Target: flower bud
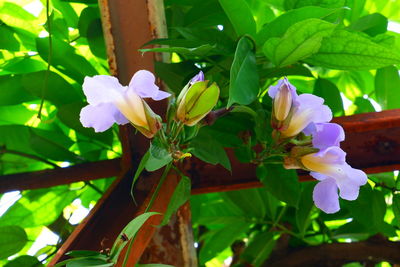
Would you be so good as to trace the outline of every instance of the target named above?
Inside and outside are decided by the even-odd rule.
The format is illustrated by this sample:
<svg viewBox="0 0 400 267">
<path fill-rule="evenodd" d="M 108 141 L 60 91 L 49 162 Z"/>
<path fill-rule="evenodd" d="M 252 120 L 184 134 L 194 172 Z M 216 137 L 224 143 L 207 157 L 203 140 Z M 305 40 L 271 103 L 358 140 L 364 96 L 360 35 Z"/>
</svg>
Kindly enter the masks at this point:
<svg viewBox="0 0 400 267">
<path fill-rule="evenodd" d="M 273 98 L 273 114 L 275 121 L 282 122 L 286 120 L 293 105 L 293 104 L 297 97 L 296 90 L 288 81 L 285 77 L 282 81 L 281 79 L 276 86 L 271 86 L 268 92 L 270 97 Z"/>
<path fill-rule="evenodd" d="M 216 104 L 218 100 L 220 91 L 218 86 L 214 83 L 208 87 L 208 81 L 195 81 L 193 84 L 191 80 L 185 87 L 180 94 L 177 99 L 177 107 L 178 105 L 176 116 L 177 119 L 186 125 L 191 126 L 195 125 L 197 123 L 209 113 Z"/>
</svg>

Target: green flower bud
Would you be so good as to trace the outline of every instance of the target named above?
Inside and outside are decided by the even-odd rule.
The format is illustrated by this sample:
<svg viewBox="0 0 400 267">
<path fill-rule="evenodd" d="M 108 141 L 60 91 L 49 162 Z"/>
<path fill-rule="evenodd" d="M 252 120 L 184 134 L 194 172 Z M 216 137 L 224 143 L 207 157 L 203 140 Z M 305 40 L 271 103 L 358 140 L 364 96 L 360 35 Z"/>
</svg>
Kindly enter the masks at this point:
<svg viewBox="0 0 400 267">
<path fill-rule="evenodd" d="M 191 126 L 195 125 L 209 113 L 216 104 L 218 100 L 220 91 L 218 86 L 214 82 L 211 86 L 207 87 L 209 81 L 198 81 L 192 84 L 190 82 L 181 92 L 177 99 L 177 107 L 178 105 L 176 116 L 177 119 L 186 125 Z"/>
</svg>

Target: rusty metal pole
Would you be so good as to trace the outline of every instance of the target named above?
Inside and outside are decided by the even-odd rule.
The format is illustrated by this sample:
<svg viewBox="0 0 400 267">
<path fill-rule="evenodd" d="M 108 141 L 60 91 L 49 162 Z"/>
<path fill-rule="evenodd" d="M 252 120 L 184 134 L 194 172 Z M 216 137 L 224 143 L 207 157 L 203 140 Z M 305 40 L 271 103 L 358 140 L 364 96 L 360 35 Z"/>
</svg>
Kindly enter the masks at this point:
<svg viewBox="0 0 400 267">
<path fill-rule="evenodd" d="M 121 162 L 122 175 L 117 179 L 84 220 L 75 230 L 59 250 L 48 266 L 52 266 L 57 262 L 64 259 L 66 252 L 73 250 L 98 250 L 110 248 L 121 230 L 131 220 L 145 210 L 161 174 L 160 172 L 142 175 L 136 186 L 135 195 L 138 206 L 134 205 L 130 195 L 130 186 L 133 175 L 133 170 L 149 145 L 149 140 L 140 135 L 135 135 L 132 126 L 122 126 L 120 130 L 120 136 L 123 148 L 123 156 Z M 155 59 L 161 60 L 162 58 L 151 53 L 141 54 L 138 50 L 143 44 L 154 38 L 165 37 L 166 31 L 163 4 L 162 0 L 99 0 L 100 7 L 110 69 L 111 74 L 118 77 L 122 84 L 128 84 L 133 74 L 140 69 L 154 70 L 153 64 Z M 197 266 L 194 252 L 190 254 L 193 249 L 193 238 L 191 234 L 190 211 L 187 205 L 178 212 L 177 219 L 172 223 L 174 227 L 160 228 L 156 235 L 152 244 L 160 244 L 157 240 L 163 240 L 161 245 L 173 255 L 173 261 L 184 264 L 178 266 Z M 161 222 L 162 216 L 153 216 L 143 227 L 136 236 L 134 248 L 128 256 L 128 266 L 133 266 L 137 263 L 156 231 L 155 225 Z M 178 176 L 174 174 L 169 174 L 153 204 L 152 211 L 165 212 L 168 203 L 179 180 Z M 153 249 L 146 252 L 146 259 L 151 258 L 152 263 L 170 263 L 170 257 L 167 259 L 165 254 L 152 254 Z M 157 114 L 165 113 L 165 102 L 149 103 Z M 172 234 L 180 237 L 173 240 L 165 237 Z M 117 266 L 121 266 L 121 261 L 118 261 Z"/>
</svg>

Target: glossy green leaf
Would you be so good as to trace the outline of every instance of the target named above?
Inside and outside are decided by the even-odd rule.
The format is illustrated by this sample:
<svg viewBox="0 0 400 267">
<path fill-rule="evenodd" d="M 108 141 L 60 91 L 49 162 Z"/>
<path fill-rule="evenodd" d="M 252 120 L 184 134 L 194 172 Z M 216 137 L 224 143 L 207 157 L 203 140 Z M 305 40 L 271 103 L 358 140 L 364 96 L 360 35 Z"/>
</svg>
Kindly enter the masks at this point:
<svg viewBox="0 0 400 267">
<path fill-rule="evenodd" d="M 265 193 L 263 189 L 249 189 L 245 190 L 238 190 L 222 193 L 222 196 L 225 202 L 230 202 L 237 207 L 242 210 L 243 214 L 247 214 L 247 216 L 257 218 L 261 220 L 266 216 L 267 210 L 262 194 Z"/>
<path fill-rule="evenodd" d="M 214 257 L 218 253 L 229 246 L 242 234 L 249 229 L 250 224 L 246 222 L 235 222 L 220 229 L 215 230 L 212 232 L 207 233 L 207 236 L 204 241 L 204 244 L 200 250 L 199 259 L 200 264 L 203 264 Z"/>
<path fill-rule="evenodd" d="M 42 225 L 48 225 L 58 218 L 64 207 L 68 205 L 77 197 L 76 192 L 69 190 L 67 186 L 60 186 L 56 187 L 53 187 L 52 190 L 44 189 L 25 191 L 20 199 L 1 216 L 0 221 L 0 226 L 17 225 L 25 228 L 28 227 L 34 227 Z"/>
<path fill-rule="evenodd" d="M 310 219 L 312 209 L 314 205 L 312 197 L 315 184 L 314 182 L 306 182 L 308 183 L 303 183 L 301 187 L 302 187 L 301 195 L 299 201 L 298 207 L 296 211 L 296 223 L 298 228 L 301 235 L 304 236 L 305 233 L 312 220 Z"/>
<path fill-rule="evenodd" d="M 110 253 L 112 261 L 115 262 L 117 259 L 119 254 L 124 247 L 128 242 L 128 240 L 134 238 L 136 234 L 145 222 L 152 216 L 159 214 L 160 213 L 154 212 L 146 212 L 136 217 L 127 224 L 118 236 L 114 242 L 113 246 Z M 123 235 L 126 238 L 122 238 Z"/>
<path fill-rule="evenodd" d="M 12 225 L 8 226 L 0 226 L 0 259 L 3 259 L 13 255 L 18 252 L 24 247 L 27 242 L 27 236 L 24 230 L 19 226 L 15 225 Z"/>
<path fill-rule="evenodd" d="M 231 165 L 228 157 L 225 151 L 221 145 L 211 136 L 209 132 L 201 130 L 198 134 L 196 138 L 191 141 L 191 147 L 193 147 L 193 152 L 192 150 L 193 155 L 206 162 L 212 164 L 220 164 L 227 169 L 231 171 Z"/>
<path fill-rule="evenodd" d="M 381 191 L 373 190 L 368 183 L 360 188 L 359 196 L 356 201 L 351 201 L 346 203 L 355 219 L 362 224 L 368 229 L 373 232 L 381 230 L 384 223 L 384 216 L 386 211 L 386 207 L 384 195 Z"/>
<path fill-rule="evenodd" d="M 254 266 L 261 266 L 269 256 L 273 249 L 275 245 L 275 241 L 273 237 L 273 233 L 269 231 L 264 231 L 258 233 L 251 239 L 243 252 L 241 256 L 245 261 L 250 263 Z"/>
<path fill-rule="evenodd" d="M 254 51 L 254 45 L 251 40 L 247 37 L 242 37 L 238 42 L 233 62 L 231 67 L 230 74 L 229 98 L 228 103 L 228 107 L 235 103 L 245 105 L 249 104 L 254 101 L 259 91 L 259 78 L 257 70 L 256 61 Z"/>
<path fill-rule="evenodd" d="M 326 104 L 332 111 L 335 117 L 336 116 L 344 115 L 344 113 L 343 102 L 338 88 L 337 88 L 335 84 L 328 80 L 320 78 L 318 78 L 315 83 L 314 87 L 313 94 L 321 97 L 325 100 L 324 104 Z"/>
<path fill-rule="evenodd" d="M 145 164 L 145 167 L 147 171 L 154 171 L 159 169 L 163 167 L 173 160 L 172 159 L 171 153 L 169 153 L 166 146 L 162 142 L 159 138 L 156 138 L 152 140 L 149 151 L 149 156 Z"/>
<path fill-rule="evenodd" d="M 397 68 L 393 66 L 389 66 L 387 67 L 378 69 L 376 73 L 375 80 L 375 94 L 378 102 L 383 109 L 391 109 L 400 108 L 400 81 L 399 72 Z"/>
<path fill-rule="evenodd" d="M 191 48 L 181 47 L 168 47 L 156 48 L 140 49 L 141 52 L 167 52 L 171 53 L 174 52 L 182 55 L 186 57 L 205 57 L 213 54 L 215 47 L 214 45 L 207 44 L 196 47 Z"/>
<path fill-rule="evenodd" d="M 375 110 L 374 106 L 372 104 L 368 99 L 364 99 L 363 97 L 359 97 L 355 99 L 354 103 L 357 107 L 354 113 L 357 114 L 370 112 L 374 112 Z"/>
<path fill-rule="evenodd" d="M 289 28 L 291 26 L 301 21 L 312 18 L 324 20 L 331 22 L 335 22 L 338 15 L 343 9 L 329 9 L 317 6 L 308 6 L 300 8 L 287 11 L 289 12 L 284 13 L 269 23 L 266 24 L 257 34 L 257 44 L 262 45 L 271 37 L 282 37 Z"/>
<path fill-rule="evenodd" d="M 326 8 L 334 8 L 343 7 L 345 4 L 345 0 L 285 0 L 284 3 L 285 9 L 287 10 L 295 8 L 298 8 L 306 6 L 318 6 Z"/>
<path fill-rule="evenodd" d="M 256 24 L 252 13 L 250 8 L 245 0 L 219 0 L 219 2 L 228 17 L 234 28 L 237 36 L 241 36 L 247 34 L 255 36 L 256 30 Z"/>
<path fill-rule="evenodd" d="M 20 44 L 16 38 L 15 39 L 14 33 L 11 27 L 6 26 L 8 25 L 3 24 L 1 25 L 0 26 L 0 46 L 2 49 L 6 49 L 10 51 L 18 51 L 20 48 Z"/>
<path fill-rule="evenodd" d="M 368 15 L 362 17 L 350 25 L 349 28 L 353 30 L 360 31 L 364 32 L 371 36 L 375 36 L 379 34 L 385 33 L 387 30 L 388 23 L 388 19 L 386 17 L 379 13 L 376 13 Z"/>
<path fill-rule="evenodd" d="M 257 167 L 257 176 L 264 185 L 267 190 L 273 195 L 280 200 L 292 206 L 297 207 L 300 195 L 300 186 L 297 175 L 295 170 L 288 170 L 284 169 L 282 165 L 262 165 Z"/>
<path fill-rule="evenodd" d="M 363 35 L 356 32 L 351 32 L 344 30 L 336 30 L 331 36 L 323 39 L 321 46 L 318 52 L 306 60 L 306 62 L 316 65 L 333 69 L 352 70 L 364 70 L 380 68 L 391 65 L 400 63 L 400 56 L 399 52 L 382 45 L 375 43 L 366 36 Z"/>
<path fill-rule="evenodd" d="M 323 38 L 324 37 L 330 36 L 336 26 L 334 24 L 318 19 L 307 19 L 290 26 L 282 38 L 270 38 L 264 45 L 263 50 L 266 56 L 278 67 L 283 67 L 305 59 L 318 52 Z"/>
<path fill-rule="evenodd" d="M 393 196 L 392 205 L 392 209 L 395 217 L 394 219 L 395 225 L 400 226 L 400 195 L 398 194 L 394 194 Z"/>
<path fill-rule="evenodd" d="M 161 224 L 162 225 L 168 224 L 169 221 L 174 212 L 175 212 L 185 203 L 189 200 L 191 193 L 191 181 L 190 177 L 182 176 L 172 195 L 166 211 L 164 215 L 163 220 Z"/>
<path fill-rule="evenodd" d="M 69 76 L 75 80 L 79 83 L 82 84 L 85 76 L 93 76 L 98 74 L 95 68 L 82 56 L 77 53 L 73 46 L 68 43 L 61 40 L 53 37 L 52 40 L 52 51 L 51 64 L 63 73 Z M 49 46 L 48 37 L 44 38 L 37 38 L 36 40 L 37 50 L 44 61 L 48 61 Z"/>
<path fill-rule="evenodd" d="M 10 76 L 12 75 L 6 75 L 4 76 L 0 76 L 0 88 L 1 86 L 0 95 L 0 105 L 13 105 L 18 104 L 36 99 L 31 93 L 27 92 L 21 84 L 22 82 L 22 76 L 20 75 Z"/>
<path fill-rule="evenodd" d="M 24 256 L 20 256 L 10 261 L 6 264 L 5 263 L 4 267 L 40 267 L 44 266 L 44 265 L 40 263 L 36 257 L 31 256 L 27 255 L 22 255 Z"/>
</svg>

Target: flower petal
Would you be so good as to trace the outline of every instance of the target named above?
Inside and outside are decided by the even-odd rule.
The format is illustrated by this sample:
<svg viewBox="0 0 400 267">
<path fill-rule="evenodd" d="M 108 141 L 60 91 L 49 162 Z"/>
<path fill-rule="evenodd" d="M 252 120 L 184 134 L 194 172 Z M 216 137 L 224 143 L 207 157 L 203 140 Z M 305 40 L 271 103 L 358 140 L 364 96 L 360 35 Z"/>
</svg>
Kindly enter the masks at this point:
<svg viewBox="0 0 400 267">
<path fill-rule="evenodd" d="M 340 210 L 339 201 L 338 191 L 336 183 L 334 179 L 330 178 L 324 180 L 319 182 L 314 188 L 313 193 L 313 199 L 316 206 L 323 211 L 327 213 L 334 213 Z"/>
<path fill-rule="evenodd" d="M 324 100 L 321 98 L 311 94 L 300 94 L 295 101 L 296 108 L 292 117 L 289 124 L 288 128 L 280 132 L 285 136 L 290 137 L 298 134 L 309 126 L 310 123 L 322 123 L 330 121 L 332 118 L 332 113 L 328 106 L 323 105 Z"/>
<path fill-rule="evenodd" d="M 123 91 L 123 87 L 115 77 L 106 75 L 97 75 L 93 77 L 85 77 L 83 85 L 82 85 L 85 96 L 86 95 L 88 103 L 95 106 L 102 103 L 110 103 L 119 99 Z"/>
<path fill-rule="evenodd" d="M 353 200 L 357 199 L 359 192 L 359 187 L 362 185 L 366 184 L 367 180 L 367 175 L 362 171 L 361 170 L 352 168 L 350 165 L 346 164 L 343 168 L 345 173 L 346 173 L 346 179 L 337 179 L 336 182 L 339 188 L 340 192 L 340 197 L 347 200 Z"/>
<path fill-rule="evenodd" d="M 277 85 L 269 87 L 268 94 L 272 99 L 274 99 L 280 88 L 285 84 L 290 91 L 292 95 L 292 99 L 295 101 L 296 100 L 298 96 L 296 91 L 296 87 L 295 87 L 291 84 L 290 83 L 286 77 L 283 79 L 279 80 Z"/>
<path fill-rule="evenodd" d="M 190 82 L 192 84 L 199 81 L 204 81 L 204 73 L 201 71 L 191 79 Z"/>
<path fill-rule="evenodd" d="M 155 83 L 155 76 L 150 72 L 146 70 L 138 70 L 133 76 L 129 84 L 129 89 L 127 90 L 134 90 L 136 94 L 140 96 L 142 98 L 151 98 L 155 100 L 161 100 L 169 96 L 170 96 L 170 94 L 166 92 L 159 94 L 161 92 L 158 87 Z"/>
<path fill-rule="evenodd" d="M 311 123 L 303 132 L 306 134 L 311 134 L 313 138 L 312 141 L 314 147 L 319 149 L 323 149 L 327 148 L 331 146 L 339 146 L 340 142 L 344 140 L 345 136 L 343 128 L 339 125 L 335 123 Z"/>
<path fill-rule="evenodd" d="M 125 124 L 129 122 L 118 110 L 113 104 L 109 103 L 103 103 L 96 106 L 92 105 L 89 105 L 83 108 L 80 113 L 80 121 L 84 127 L 93 127 L 96 132 L 102 132 L 108 129 L 116 122 L 119 124 Z"/>
</svg>

